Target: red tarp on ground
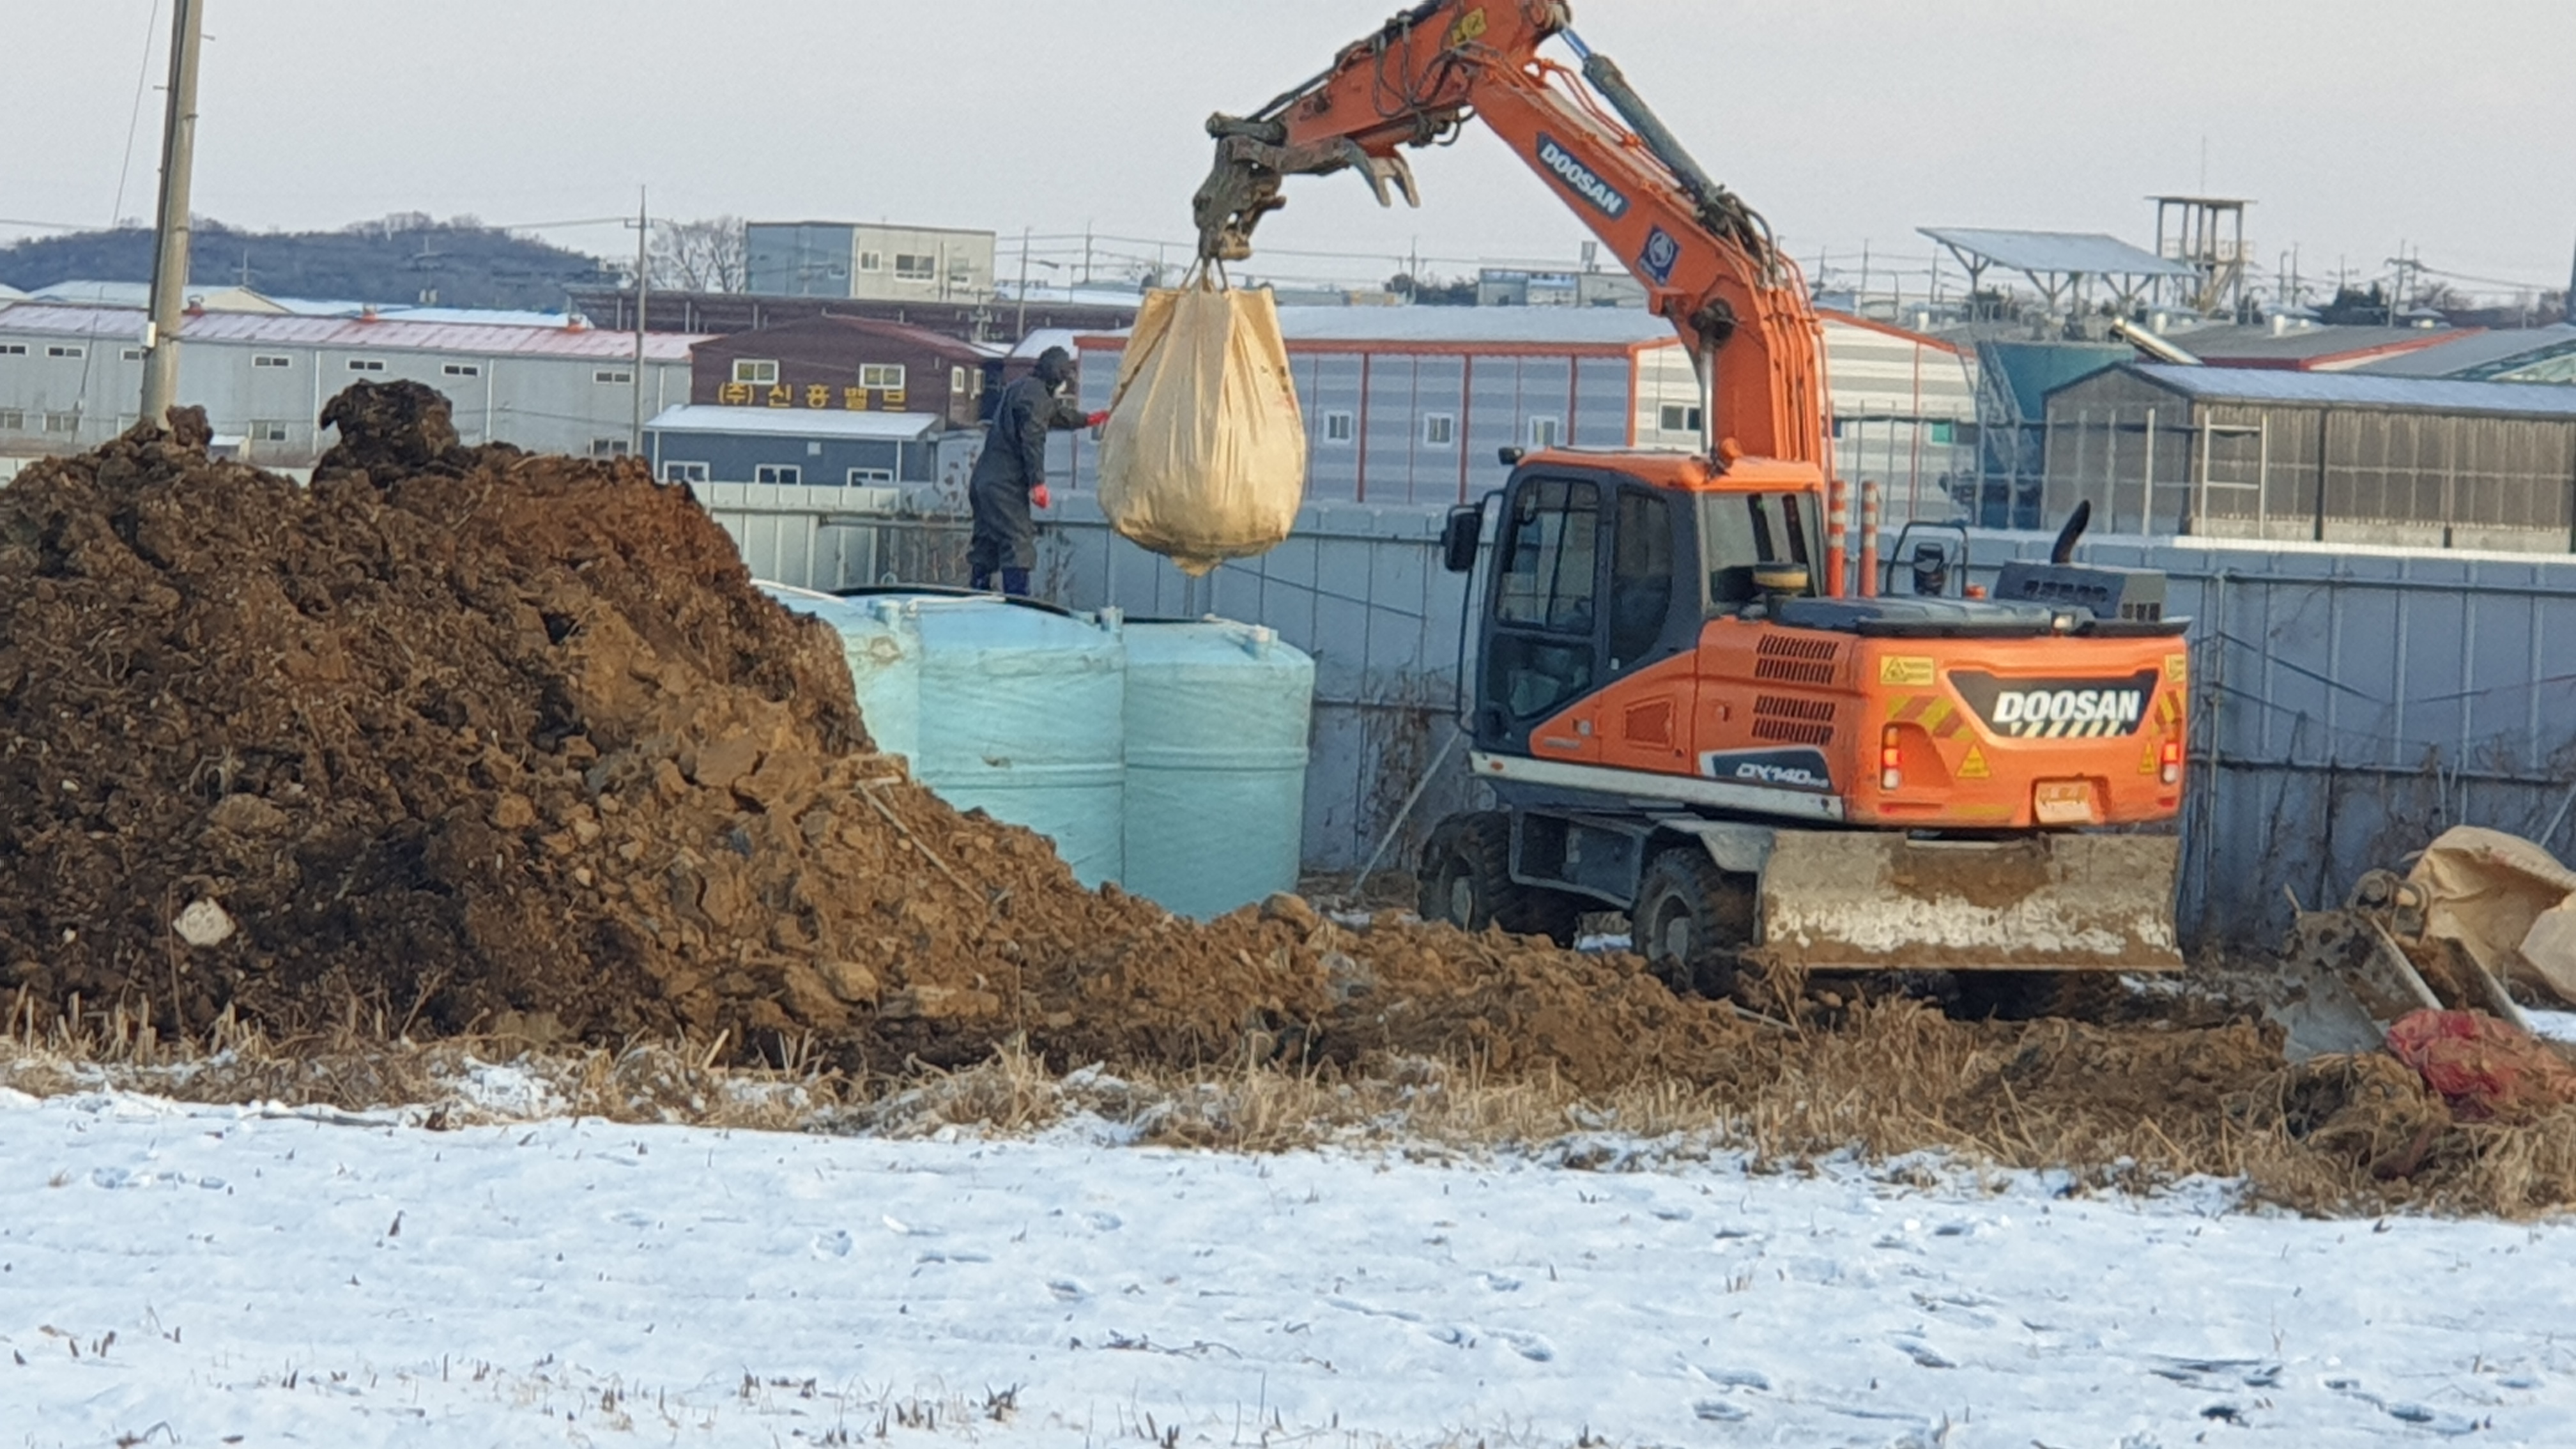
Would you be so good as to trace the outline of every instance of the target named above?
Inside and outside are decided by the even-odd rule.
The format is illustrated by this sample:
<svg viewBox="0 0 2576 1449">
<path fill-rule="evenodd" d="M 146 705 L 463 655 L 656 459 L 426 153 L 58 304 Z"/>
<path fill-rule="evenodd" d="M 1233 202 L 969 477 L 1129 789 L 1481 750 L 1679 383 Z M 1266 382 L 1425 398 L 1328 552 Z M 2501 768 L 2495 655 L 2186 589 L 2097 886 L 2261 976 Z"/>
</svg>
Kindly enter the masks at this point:
<svg viewBox="0 0 2576 1449">
<path fill-rule="evenodd" d="M 2576 1068 L 2547 1043 L 2505 1021 L 2476 1012 L 2425 1010 L 2410 1013 L 2390 1027 L 2387 1036 L 2390 1052 L 2419 1073 L 2460 1118 L 2472 1120 L 2529 1118 L 2576 1100 Z"/>
</svg>

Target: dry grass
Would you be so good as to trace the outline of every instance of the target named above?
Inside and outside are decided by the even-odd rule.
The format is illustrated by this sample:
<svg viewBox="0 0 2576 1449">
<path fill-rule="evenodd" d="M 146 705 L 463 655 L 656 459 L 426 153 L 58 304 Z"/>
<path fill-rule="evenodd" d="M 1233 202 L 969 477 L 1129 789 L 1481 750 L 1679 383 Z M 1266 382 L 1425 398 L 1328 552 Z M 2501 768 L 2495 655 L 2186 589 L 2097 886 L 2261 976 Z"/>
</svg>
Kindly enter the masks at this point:
<svg viewBox="0 0 2576 1449">
<path fill-rule="evenodd" d="M 200 1042 L 172 1043 L 118 1011 L 43 1025 L 21 1011 L 0 1037 L 0 1085 L 43 1096 L 116 1087 L 195 1101 L 399 1113 L 430 1128 L 568 1114 L 623 1121 L 917 1137 L 944 1131 L 1019 1135 L 1079 1121 L 1142 1143 L 1262 1153 L 1332 1146 L 1451 1158 L 1518 1150 L 1588 1170 L 1738 1153 L 1759 1170 L 1800 1170 L 1847 1152 L 1884 1163 L 1930 1152 L 1964 1167 L 2063 1170 L 2072 1190 L 2144 1190 L 2195 1175 L 2244 1180 L 2256 1199 L 2318 1214 L 2424 1211 L 2528 1217 L 2576 1206 L 2576 1109 L 2517 1126 L 2455 1123 L 2401 1071 L 2277 1069 L 2278 1043 L 2255 1026 L 2098 1028 L 2054 1021 L 1966 1026 L 1910 1003 L 1855 1010 L 1834 1029 L 1761 1033 L 1711 1086 L 1648 1078 L 1609 1093 L 1584 1093 L 1546 1075 L 1493 1075 L 1475 1064 L 1380 1056 L 1346 1072 L 1243 1065 L 1185 1072 L 1163 1067 L 1056 1069 L 1008 1047 L 975 1068 L 854 1079 L 795 1058 L 774 1069 L 723 1065 L 726 1042 L 637 1042 L 618 1050 L 538 1047 L 515 1037 L 389 1043 L 358 1013 L 333 1033 L 279 1042 L 227 1020 Z"/>
</svg>

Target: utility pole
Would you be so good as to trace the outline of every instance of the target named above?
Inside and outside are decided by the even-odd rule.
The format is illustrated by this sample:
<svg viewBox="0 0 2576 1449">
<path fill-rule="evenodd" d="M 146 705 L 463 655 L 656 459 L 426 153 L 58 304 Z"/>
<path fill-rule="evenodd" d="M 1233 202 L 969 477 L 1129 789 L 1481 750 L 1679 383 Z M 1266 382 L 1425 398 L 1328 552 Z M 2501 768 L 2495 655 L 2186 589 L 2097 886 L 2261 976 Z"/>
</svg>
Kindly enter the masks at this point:
<svg viewBox="0 0 2576 1449">
<path fill-rule="evenodd" d="M 1019 278 L 1017 312 L 1015 327 L 1014 345 L 1027 336 L 1026 320 L 1029 280 L 1030 250 L 1033 228 L 1024 225 L 1024 233 Z"/>
<path fill-rule="evenodd" d="M 639 186 L 638 238 L 632 372 L 633 396 L 633 418 L 630 439 L 630 457 L 643 457 L 643 442 L 646 328 L 649 287 L 649 211 L 647 190 Z"/>
<path fill-rule="evenodd" d="M 148 425 L 166 426 L 166 413 L 176 400 L 179 368 L 178 335 L 182 322 L 190 247 L 190 211 L 203 0 L 174 0 L 170 68 L 163 142 L 163 165 L 156 223 L 156 251 L 146 335 L 141 417 Z"/>
</svg>

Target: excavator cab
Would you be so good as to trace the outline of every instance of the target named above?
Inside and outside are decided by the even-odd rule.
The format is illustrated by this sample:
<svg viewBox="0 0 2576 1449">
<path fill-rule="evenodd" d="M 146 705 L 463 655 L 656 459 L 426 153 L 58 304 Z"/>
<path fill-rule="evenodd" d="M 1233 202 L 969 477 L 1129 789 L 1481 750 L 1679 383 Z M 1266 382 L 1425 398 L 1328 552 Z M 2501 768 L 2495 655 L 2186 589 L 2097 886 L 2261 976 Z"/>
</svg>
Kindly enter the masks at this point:
<svg viewBox="0 0 2576 1449">
<path fill-rule="evenodd" d="M 1961 598 L 1949 578 L 1894 597 L 1827 598 L 1817 493 L 1789 478 L 1736 477 L 1674 455 L 1547 453 L 1524 458 L 1500 494 L 1490 562 L 1473 593 L 1463 682 L 1472 767 L 1498 807 L 1444 821 L 1423 858 L 1424 915 L 1568 938 L 1585 911 L 1625 911 L 1641 949 L 1681 988 L 1721 990 L 1746 958 L 1830 971 L 1919 968 L 2012 973 L 2024 986 L 2062 974 L 2178 967 L 2171 910 L 2173 836 L 2070 832 L 2065 826 L 2143 824 L 2169 818 L 2180 800 L 2181 622 L 2161 616 L 2160 577 L 2073 564 L 2069 536 L 2052 563 L 2008 566 L 2002 602 Z M 1485 508 L 1455 511 L 1444 537 L 1445 563 L 1474 570 Z M 1928 538 L 1927 568 L 1946 573 L 1955 554 Z"/>
</svg>

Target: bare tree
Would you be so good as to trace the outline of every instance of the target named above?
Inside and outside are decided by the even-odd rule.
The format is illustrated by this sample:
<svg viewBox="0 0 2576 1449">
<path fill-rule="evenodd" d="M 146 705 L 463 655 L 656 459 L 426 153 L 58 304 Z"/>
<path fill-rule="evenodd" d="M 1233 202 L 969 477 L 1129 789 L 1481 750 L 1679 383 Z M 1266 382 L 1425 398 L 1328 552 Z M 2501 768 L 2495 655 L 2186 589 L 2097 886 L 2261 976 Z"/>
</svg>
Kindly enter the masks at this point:
<svg viewBox="0 0 2576 1449">
<path fill-rule="evenodd" d="M 747 288 L 747 255 L 744 224 L 740 217 L 725 216 L 703 220 L 655 222 L 649 251 L 651 284 L 660 289 L 708 292 L 741 292 Z"/>
</svg>

